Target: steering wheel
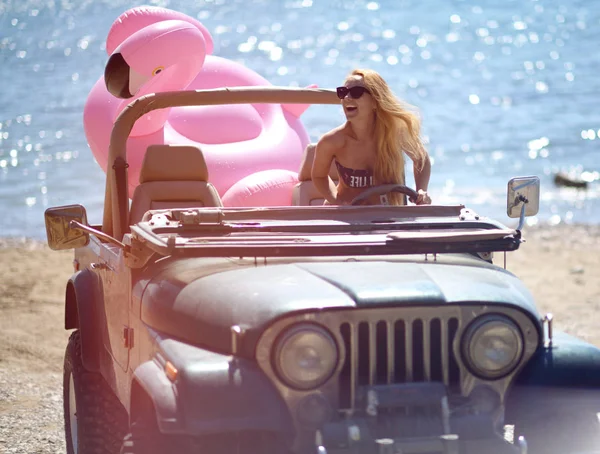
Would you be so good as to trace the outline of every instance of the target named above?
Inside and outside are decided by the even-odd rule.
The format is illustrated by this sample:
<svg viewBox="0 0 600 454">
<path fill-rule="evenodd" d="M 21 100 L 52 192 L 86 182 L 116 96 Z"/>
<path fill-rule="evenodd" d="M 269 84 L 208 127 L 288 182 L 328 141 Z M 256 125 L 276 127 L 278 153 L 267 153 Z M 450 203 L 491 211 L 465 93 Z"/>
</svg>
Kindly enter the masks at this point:
<svg viewBox="0 0 600 454">
<path fill-rule="evenodd" d="M 418 197 L 418 192 L 404 185 L 398 184 L 385 184 L 383 185 L 374 186 L 366 190 L 352 200 L 353 201 L 349 204 L 353 206 L 360 205 L 370 197 L 379 195 L 379 196 L 393 192 L 397 192 L 408 196 L 410 201 L 414 203 Z"/>
</svg>

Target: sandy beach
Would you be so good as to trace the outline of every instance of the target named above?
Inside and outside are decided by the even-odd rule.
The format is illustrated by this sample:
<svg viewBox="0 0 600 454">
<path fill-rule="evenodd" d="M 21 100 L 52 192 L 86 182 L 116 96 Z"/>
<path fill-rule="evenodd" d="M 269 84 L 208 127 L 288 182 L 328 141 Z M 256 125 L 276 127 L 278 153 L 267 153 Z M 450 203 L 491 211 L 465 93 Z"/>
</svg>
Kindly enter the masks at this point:
<svg viewBox="0 0 600 454">
<path fill-rule="evenodd" d="M 62 365 L 64 350 L 69 333 L 64 330 L 64 317 L 63 304 L 65 283 L 72 272 L 72 251 L 56 252 L 49 250 L 45 244 L 31 241 L 0 240 L 0 391 L 0 452 L 14 453 L 64 453 L 62 410 Z M 600 332 L 597 328 L 600 320 L 600 226 L 570 226 L 560 225 L 552 227 L 530 227 L 525 229 L 525 242 L 519 250 L 507 255 L 507 268 L 522 279 L 532 292 L 542 312 L 554 313 L 555 327 L 600 346 Z M 502 255 L 497 253 L 495 260 L 499 266 L 503 263 Z"/>
</svg>

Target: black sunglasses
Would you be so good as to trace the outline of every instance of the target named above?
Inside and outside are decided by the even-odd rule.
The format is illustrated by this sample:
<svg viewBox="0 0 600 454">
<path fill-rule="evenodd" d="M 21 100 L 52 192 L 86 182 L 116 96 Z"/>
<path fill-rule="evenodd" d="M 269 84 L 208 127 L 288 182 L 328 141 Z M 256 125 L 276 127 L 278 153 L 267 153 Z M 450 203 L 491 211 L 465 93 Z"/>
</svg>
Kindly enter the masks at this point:
<svg viewBox="0 0 600 454">
<path fill-rule="evenodd" d="M 369 93 L 368 89 L 363 86 L 358 86 L 348 87 L 342 86 L 336 88 L 336 92 L 339 99 L 344 99 L 349 93 L 351 98 L 355 99 L 359 99 L 364 93 Z"/>
</svg>

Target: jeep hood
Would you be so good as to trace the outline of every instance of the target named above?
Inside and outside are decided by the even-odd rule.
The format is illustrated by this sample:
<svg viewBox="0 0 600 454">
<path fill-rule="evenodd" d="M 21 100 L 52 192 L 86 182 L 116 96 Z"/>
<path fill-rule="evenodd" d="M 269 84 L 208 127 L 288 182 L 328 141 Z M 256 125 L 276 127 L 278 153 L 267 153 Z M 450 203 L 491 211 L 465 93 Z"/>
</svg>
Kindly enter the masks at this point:
<svg viewBox="0 0 600 454">
<path fill-rule="evenodd" d="M 490 265 L 457 263 L 388 261 L 340 261 L 287 263 L 262 266 L 254 261 L 198 258 L 165 261 L 153 277 L 140 281 L 143 286 L 141 314 L 144 322 L 158 331 L 219 352 L 231 353 L 231 327 L 238 324 L 243 330 L 241 355 L 252 357 L 259 335 L 274 320 L 294 312 L 390 306 L 433 305 L 464 303 L 505 304 L 522 307 L 525 311 L 539 318 L 530 293 L 516 277 L 503 269 Z"/>
</svg>

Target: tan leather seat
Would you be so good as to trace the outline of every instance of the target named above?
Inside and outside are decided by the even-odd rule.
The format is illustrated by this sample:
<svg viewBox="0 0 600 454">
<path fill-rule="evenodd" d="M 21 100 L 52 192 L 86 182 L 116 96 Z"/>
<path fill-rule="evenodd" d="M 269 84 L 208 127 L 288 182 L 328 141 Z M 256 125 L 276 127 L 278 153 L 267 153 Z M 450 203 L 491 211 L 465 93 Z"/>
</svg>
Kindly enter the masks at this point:
<svg viewBox="0 0 600 454">
<path fill-rule="evenodd" d="M 299 183 L 294 187 L 292 195 L 292 205 L 300 206 L 319 205 L 323 205 L 325 199 L 313 184 L 311 173 L 316 148 L 316 144 L 312 143 L 306 147 L 298 175 Z M 336 166 L 332 162 L 329 175 L 336 185 L 339 178 Z"/>
<path fill-rule="evenodd" d="M 180 145 L 167 145 L 161 144 L 148 147 L 142 165 L 139 178 L 139 184 L 136 188 L 132 198 L 130 214 L 130 225 L 139 222 L 148 210 L 176 208 L 206 207 L 222 207 L 221 200 L 214 186 L 208 182 L 208 169 L 203 155 L 200 149 L 194 146 Z"/>
</svg>

